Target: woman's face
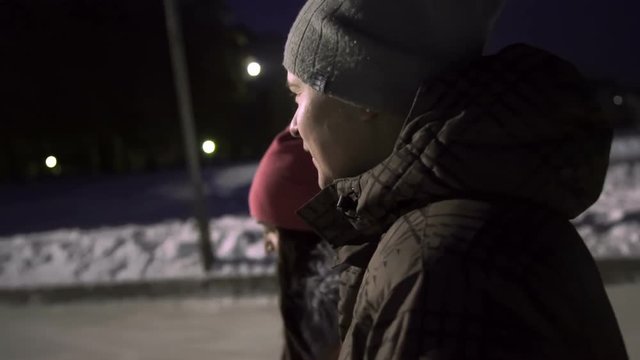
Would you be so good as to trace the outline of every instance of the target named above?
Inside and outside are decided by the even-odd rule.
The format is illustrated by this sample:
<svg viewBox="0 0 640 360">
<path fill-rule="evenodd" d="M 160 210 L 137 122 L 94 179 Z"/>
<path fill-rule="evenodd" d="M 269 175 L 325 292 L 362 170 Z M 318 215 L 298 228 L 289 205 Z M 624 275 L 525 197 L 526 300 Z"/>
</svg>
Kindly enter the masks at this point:
<svg viewBox="0 0 640 360">
<path fill-rule="evenodd" d="M 265 245 L 265 250 L 267 254 L 276 253 L 278 249 L 279 239 L 279 233 L 276 227 L 267 224 L 263 224 L 263 229 Z"/>
</svg>

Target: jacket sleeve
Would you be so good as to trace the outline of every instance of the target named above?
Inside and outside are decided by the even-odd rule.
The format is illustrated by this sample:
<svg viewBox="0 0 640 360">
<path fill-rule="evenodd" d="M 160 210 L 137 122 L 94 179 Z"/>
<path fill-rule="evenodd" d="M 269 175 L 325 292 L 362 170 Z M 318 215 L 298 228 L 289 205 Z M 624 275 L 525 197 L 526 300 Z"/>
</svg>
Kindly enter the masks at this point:
<svg viewBox="0 0 640 360">
<path fill-rule="evenodd" d="M 476 259 L 472 252 L 457 250 L 452 239 L 442 240 L 443 233 L 417 239 L 398 235 L 388 245 L 383 239 L 377 252 L 373 255 L 363 279 L 354 309 L 353 320 L 345 338 L 341 359 L 418 359 L 434 360 L 455 359 L 550 359 L 569 358 L 560 333 L 552 317 L 547 316 L 531 296 L 526 284 L 519 282 L 516 265 L 508 259 L 490 258 L 497 263 L 487 264 L 479 254 Z"/>
<path fill-rule="evenodd" d="M 478 221 L 484 211 L 466 211 L 459 217 L 460 207 L 444 207 L 436 212 L 434 203 L 430 210 L 412 212 L 395 223 L 383 237 L 369 262 L 355 303 L 352 320 L 343 345 L 341 359 L 421 359 L 425 360 L 484 359 L 628 359 L 617 323 L 594 261 L 584 243 L 569 222 L 545 211 L 527 213 L 504 211 L 505 216 L 488 221 Z"/>
<path fill-rule="evenodd" d="M 426 269 L 408 274 L 400 281 L 378 294 L 363 287 L 358 299 L 354 316 L 345 344 L 353 349 L 348 359 L 424 359 L 430 360 L 461 359 L 552 359 L 568 358 L 562 343 L 562 337 L 550 319 L 537 312 L 524 290 L 518 286 L 498 277 L 491 279 L 483 279 L 483 275 L 473 275 L 459 259 L 448 259 L 444 257 Z M 371 270 L 365 277 L 364 282 L 384 280 L 384 274 Z"/>
<path fill-rule="evenodd" d="M 421 297 L 422 287 L 422 267 L 418 247 L 414 239 L 404 236 L 389 236 L 383 238 L 371 259 L 363 276 L 353 309 L 351 320 L 342 347 L 340 359 L 388 359 L 401 358 L 414 343 L 411 339 L 418 333 L 410 328 L 413 324 L 415 307 Z"/>
</svg>

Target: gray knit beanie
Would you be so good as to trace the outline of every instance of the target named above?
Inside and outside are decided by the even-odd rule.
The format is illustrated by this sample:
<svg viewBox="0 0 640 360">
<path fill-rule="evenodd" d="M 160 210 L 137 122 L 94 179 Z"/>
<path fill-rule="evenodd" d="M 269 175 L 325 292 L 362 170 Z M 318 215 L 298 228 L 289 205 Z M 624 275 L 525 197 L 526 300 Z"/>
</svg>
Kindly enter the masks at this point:
<svg viewBox="0 0 640 360">
<path fill-rule="evenodd" d="M 481 55 L 486 38 L 503 0 L 309 0 L 301 10 L 289 33 L 285 48 L 283 64 L 287 70 L 318 91 L 356 105 L 382 111 L 405 115 L 421 82 L 450 67 L 467 62 Z"/>
</svg>

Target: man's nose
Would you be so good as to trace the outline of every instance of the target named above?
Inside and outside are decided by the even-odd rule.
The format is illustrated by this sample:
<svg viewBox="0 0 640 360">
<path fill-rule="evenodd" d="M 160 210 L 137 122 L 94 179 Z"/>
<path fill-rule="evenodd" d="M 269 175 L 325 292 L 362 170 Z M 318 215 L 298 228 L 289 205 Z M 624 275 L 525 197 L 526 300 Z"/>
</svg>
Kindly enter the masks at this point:
<svg viewBox="0 0 640 360">
<path fill-rule="evenodd" d="M 300 138 L 300 135 L 298 129 L 297 116 L 294 114 L 289 126 L 289 131 L 292 136 L 296 138 Z"/>
</svg>

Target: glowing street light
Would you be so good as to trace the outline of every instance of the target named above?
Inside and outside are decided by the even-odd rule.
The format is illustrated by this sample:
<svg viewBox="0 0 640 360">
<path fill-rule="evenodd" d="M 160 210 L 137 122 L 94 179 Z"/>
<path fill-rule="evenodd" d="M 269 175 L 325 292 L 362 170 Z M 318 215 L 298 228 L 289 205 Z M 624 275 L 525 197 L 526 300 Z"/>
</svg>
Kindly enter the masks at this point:
<svg viewBox="0 0 640 360">
<path fill-rule="evenodd" d="M 619 95 L 615 95 L 613 98 L 613 103 L 618 106 L 620 106 L 622 105 L 624 101 L 623 97 Z"/>
<path fill-rule="evenodd" d="M 52 169 L 56 167 L 57 163 L 57 158 L 54 156 L 48 156 L 45 160 L 45 164 L 48 168 Z"/>
<path fill-rule="evenodd" d="M 261 72 L 261 66 L 259 63 L 255 62 L 250 62 L 247 66 L 247 72 L 250 76 L 255 77 L 257 77 Z"/>
<path fill-rule="evenodd" d="M 202 148 L 203 152 L 209 155 L 214 153 L 216 150 L 216 143 L 211 140 L 207 140 L 202 143 Z"/>
</svg>

